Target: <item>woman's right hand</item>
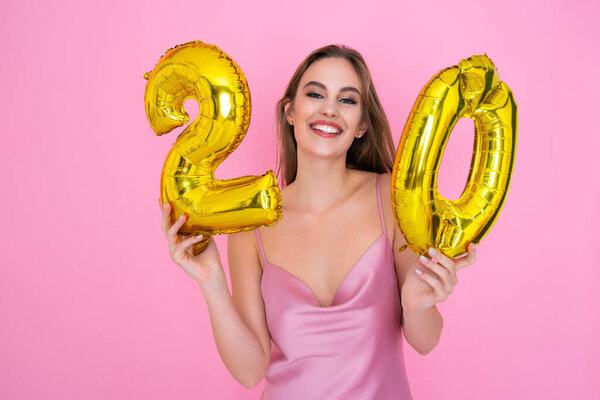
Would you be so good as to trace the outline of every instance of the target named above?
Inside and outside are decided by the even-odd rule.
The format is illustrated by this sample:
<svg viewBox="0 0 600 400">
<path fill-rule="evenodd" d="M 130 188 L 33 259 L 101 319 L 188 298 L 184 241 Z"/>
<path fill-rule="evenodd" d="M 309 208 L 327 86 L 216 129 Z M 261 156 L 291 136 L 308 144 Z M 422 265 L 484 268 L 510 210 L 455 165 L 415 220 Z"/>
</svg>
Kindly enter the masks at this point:
<svg viewBox="0 0 600 400">
<path fill-rule="evenodd" d="M 185 271 L 188 275 L 201 284 L 207 282 L 224 274 L 218 249 L 212 237 L 209 240 L 208 245 L 204 251 L 195 256 L 192 254 L 192 245 L 202 240 L 204 236 L 190 237 L 178 234 L 179 230 L 186 220 L 186 216 L 182 214 L 180 219 L 171 225 L 171 207 L 169 203 L 165 203 L 162 208 L 160 199 L 158 200 L 162 213 L 162 221 L 161 228 L 168 241 L 169 247 L 169 252 L 171 259 Z"/>
</svg>

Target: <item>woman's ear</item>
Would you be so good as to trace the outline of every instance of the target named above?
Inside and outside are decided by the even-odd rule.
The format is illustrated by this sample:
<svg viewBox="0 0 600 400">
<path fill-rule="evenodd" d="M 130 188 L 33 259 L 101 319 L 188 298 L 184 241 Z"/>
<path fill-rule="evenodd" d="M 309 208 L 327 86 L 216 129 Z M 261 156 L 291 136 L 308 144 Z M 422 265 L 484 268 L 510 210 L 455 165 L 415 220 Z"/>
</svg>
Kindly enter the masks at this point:
<svg viewBox="0 0 600 400">
<path fill-rule="evenodd" d="M 292 102 L 289 100 L 287 100 L 284 105 L 284 113 L 287 120 L 290 125 L 293 125 L 293 119 Z"/>
<path fill-rule="evenodd" d="M 357 131 L 358 137 L 359 137 L 363 136 L 367 130 L 367 126 L 366 122 L 362 122 L 359 126 L 358 133 Z"/>
</svg>

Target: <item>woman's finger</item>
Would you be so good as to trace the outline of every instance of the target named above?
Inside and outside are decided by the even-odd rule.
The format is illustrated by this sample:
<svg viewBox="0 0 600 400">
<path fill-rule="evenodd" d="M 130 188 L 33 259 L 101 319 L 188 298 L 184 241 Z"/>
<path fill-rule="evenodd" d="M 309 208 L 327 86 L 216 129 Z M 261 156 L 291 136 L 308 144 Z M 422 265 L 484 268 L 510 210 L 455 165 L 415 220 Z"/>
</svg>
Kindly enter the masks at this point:
<svg viewBox="0 0 600 400">
<path fill-rule="evenodd" d="M 164 203 L 164 205 L 162 209 L 162 215 L 161 228 L 166 237 L 167 233 L 171 225 L 170 218 L 170 206 L 168 203 Z"/>
<path fill-rule="evenodd" d="M 422 271 L 421 270 L 421 274 L 417 273 L 417 275 L 432 287 L 434 291 L 434 297 L 437 301 L 435 302 L 440 302 L 446 300 L 448 296 L 444 290 L 441 283 L 438 279 L 431 275 Z"/>
<path fill-rule="evenodd" d="M 173 252 L 173 256 L 174 260 L 181 260 L 184 254 L 189 247 L 196 243 L 201 241 L 203 239 L 203 235 L 200 234 L 200 235 L 189 238 L 181 242 L 176 248 Z"/>
<path fill-rule="evenodd" d="M 455 261 L 446 256 L 440 252 L 432 248 L 431 247 L 428 251 L 433 260 L 437 261 L 437 263 L 443 266 L 449 273 L 451 277 L 451 281 L 454 285 L 458 282 L 456 274 L 456 266 Z"/>
<path fill-rule="evenodd" d="M 466 256 L 459 259 L 457 259 L 455 264 L 457 270 L 464 268 L 475 263 L 476 258 L 476 254 L 475 245 L 471 242 L 468 247 L 468 252 Z"/>
<path fill-rule="evenodd" d="M 452 293 L 453 287 L 457 282 L 456 277 L 451 275 L 450 271 L 434 261 L 427 258 L 423 256 L 420 256 L 420 261 L 438 276 L 439 280 L 442 281 L 444 287 L 446 291 Z"/>
<path fill-rule="evenodd" d="M 178 243 L 177 238 L 177 234 L 182 225 L 186 222 L 186 218 L 185 214 L 181 214 L 178 220 L 168 229 L 167 233 L 167 237 L 171 245 L 174 245 Z"/>
</svg>

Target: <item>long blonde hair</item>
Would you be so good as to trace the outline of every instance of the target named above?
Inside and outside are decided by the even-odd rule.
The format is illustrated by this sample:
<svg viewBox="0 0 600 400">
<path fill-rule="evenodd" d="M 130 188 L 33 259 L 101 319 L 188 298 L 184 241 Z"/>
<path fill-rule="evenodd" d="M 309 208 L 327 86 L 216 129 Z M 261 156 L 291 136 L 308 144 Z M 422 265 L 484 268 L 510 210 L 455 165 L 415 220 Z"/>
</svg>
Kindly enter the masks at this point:
<svg viewBox="0 0 600 400">
<path fill-rule="evenodd" d="M 310 65 L 319 59 L 331 57 L 346 59 L 351 63 L 358 75 L 362 86 L 361 95 L 363 120 L 368 128 L 361 138 L 355 139 L 347 153 L 345 165 L 349 168 L 380 173 L 392 172 L 395 149 L 388 120 L 382 107 L 374 87 L 370 73 L 362 56 L 355 50 L 342 45 L 329 45 L 318 49 L 309 54 L 298 67 L 287 86 L 284 96 L 278 101 L 276 108 L 278 143 L 279 141 L 277 175 L 282 186 L 286 186 L 295 180 L 297 171 L 297 144 L 294 136 L 293 127 L 287 121 L 284 108 L 287 102 L 293 102 L 296 95 L 301 78 Z"/>
</svg>

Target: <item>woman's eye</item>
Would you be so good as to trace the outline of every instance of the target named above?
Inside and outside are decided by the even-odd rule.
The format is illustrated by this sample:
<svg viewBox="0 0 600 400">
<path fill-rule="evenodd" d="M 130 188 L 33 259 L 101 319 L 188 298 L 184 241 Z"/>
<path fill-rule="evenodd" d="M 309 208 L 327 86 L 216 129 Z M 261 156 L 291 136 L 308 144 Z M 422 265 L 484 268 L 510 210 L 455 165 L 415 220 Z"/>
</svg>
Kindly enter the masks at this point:
<svg viewBox="0 0 600 400">
<path fill-rule="evenodd" d="M 309 92 L 306 94 L 309 98 L 310 97 L 318 99 L 322 99 L 324 97 L 320 94 L 315 92 Z M 354 99 L 350 98 L 344 98 L 340 99 L 340 101 L 345 104 L 355 104 L 357 103 Z"/>
</svg>

